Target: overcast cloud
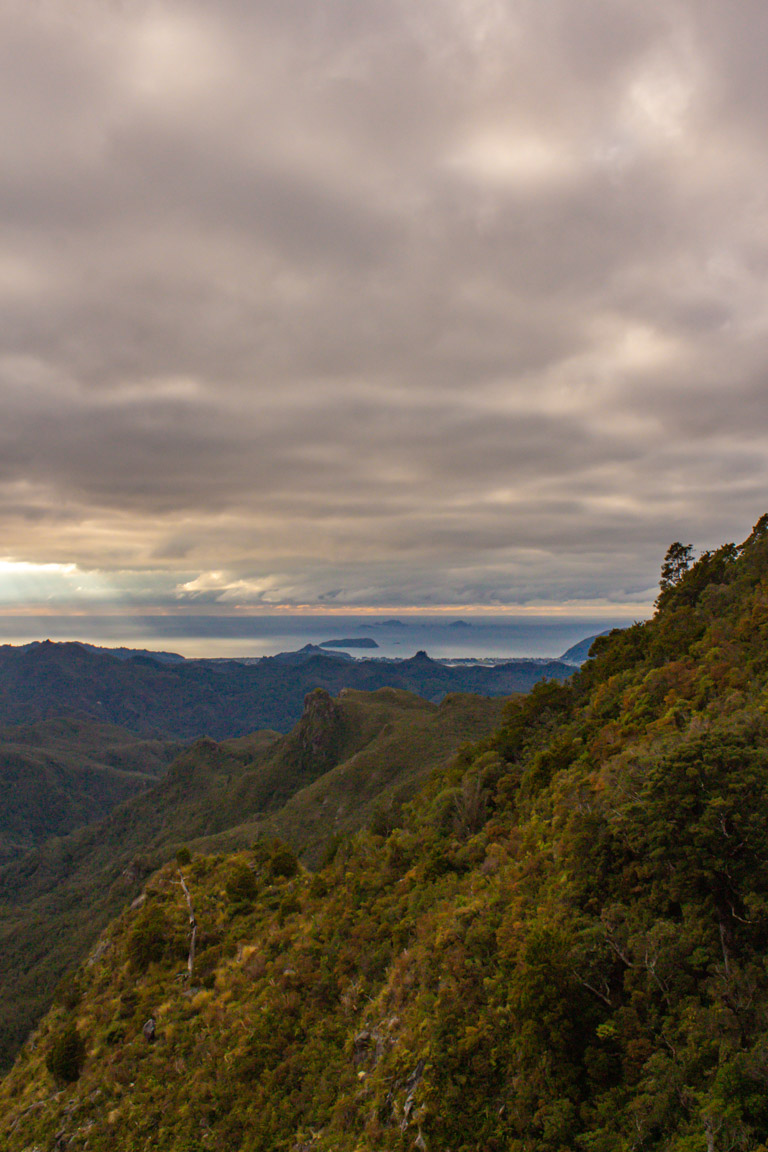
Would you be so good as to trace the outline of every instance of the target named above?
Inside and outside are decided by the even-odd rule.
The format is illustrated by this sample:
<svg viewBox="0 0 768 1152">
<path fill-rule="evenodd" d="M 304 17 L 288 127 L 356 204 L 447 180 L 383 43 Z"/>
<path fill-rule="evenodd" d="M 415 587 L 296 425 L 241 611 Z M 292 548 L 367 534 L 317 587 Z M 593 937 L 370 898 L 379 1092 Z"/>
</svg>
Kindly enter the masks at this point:
<svg viewBox="0 0 768 1152">
<path fill-rule="evenodd" d="M 144 605 L 495 605 L 582 601 L 647 604 L 664 550 L 677 537 L 703 548 L 743 537 L 768 506 L 768 68 L 768 6 L 761 0 L 291 0 L 0 0 L 0 555 L 0 602 L 126 600 Z"/>
</svg>

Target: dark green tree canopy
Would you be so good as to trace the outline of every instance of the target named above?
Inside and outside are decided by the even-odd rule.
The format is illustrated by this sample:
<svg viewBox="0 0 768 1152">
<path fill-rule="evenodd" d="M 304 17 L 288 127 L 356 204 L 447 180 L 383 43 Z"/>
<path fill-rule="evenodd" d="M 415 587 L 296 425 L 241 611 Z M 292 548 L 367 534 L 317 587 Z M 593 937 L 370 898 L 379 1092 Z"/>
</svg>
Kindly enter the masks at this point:
<svg viewBox="0 0 768 1152">
<path fill-rule="evenodd" d="M 46 1066 L 56 1081 L 62 1084 L 72 1084 L 79 1078 L 86 1054 L 85 1043 L 74 1024 L 70 1022 L 65 1029 L 56 1036 L 46 1059 Z"/>
<path fill-rule="evenodd" d="M 660 582 L 660 591 L 664 592 L 677 584 L 689 569 L 693 560 L 693 545 L 685 545 L 677 540 L 668 547 L 661 569 Z"/>
</svg>

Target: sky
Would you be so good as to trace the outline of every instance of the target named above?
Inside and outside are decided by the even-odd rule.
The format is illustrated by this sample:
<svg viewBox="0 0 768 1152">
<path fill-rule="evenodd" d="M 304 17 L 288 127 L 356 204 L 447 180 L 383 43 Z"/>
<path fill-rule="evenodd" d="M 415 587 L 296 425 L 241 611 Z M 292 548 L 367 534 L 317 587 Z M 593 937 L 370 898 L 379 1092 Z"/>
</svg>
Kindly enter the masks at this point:
<svg viewBox="0 0 768 1152">
<path fill-rule="evenodd" d="M 0 0 L 0 609 L 7 611 L 245 612 L 462 606 L 491 610 L 648 611 L 665 549 L 677 538 L 700 549 L 743 539 L 768 505 L 768 117 L 768 4 L 760 0 L 257 0 Z"/>
</svg>

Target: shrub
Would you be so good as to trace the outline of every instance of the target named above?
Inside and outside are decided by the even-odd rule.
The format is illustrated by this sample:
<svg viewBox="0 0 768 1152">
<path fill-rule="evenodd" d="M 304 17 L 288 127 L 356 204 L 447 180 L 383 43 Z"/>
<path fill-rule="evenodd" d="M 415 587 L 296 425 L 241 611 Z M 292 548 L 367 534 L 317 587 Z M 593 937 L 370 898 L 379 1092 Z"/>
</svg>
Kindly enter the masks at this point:
<svg viewBox="0 0 768 1152">
<path fill-rule="evenodd" d="M 309 887 L 309 894 L 314 898 L 324 898 L 328 893 L 328 886 L 324 878 L 320 874 L 315 874 L 312 878 Z"/>
<path fill-rule="evenodd" d="M 258 894 L 258 885 L 252 869 L 246 864 L 240 861 L 235 861 L 230 872 L 225 884 L 225 890 L 227 898 L 232 904 L 251 904 L 256 898 Z"/>
<path fill-rule="evenodd" d="M 165 916 L 155 905 L 144 907 L 134 926 L 128 941 L 128 954 L 133 967 L 140 971 L 145 971 L 151 962 L 160 962 L 165 954 L 168 937 L 168 926 Z"/>
<path fill-rule="evenodd" d="M 85 1043 L 74 1024 L 70 1024 L 56 1036 L 46 1059 L 46 1067 L 53 1077 L 60 1083 L 73 1083 L 79 1078 L 85 1058 Z"/>
<path fill-rule="evenodd" d="M 126 1033 L 126 1029 L 124 1025 L 113 1021 L 108 1028 L 104 1036 L 104 1040 L 107 1045 L 112 1046 L 118 1045 L 125 1039 Z"/>
<path fill-rule="evenodd" d="M 283 878 L 289 878 L 297 874 L 299 866 L 298 860 L 294 853 L 286 845 L 280 845 L 274 851 L 270 860 L 270 871 L 274 877 Z"/>
</svg>

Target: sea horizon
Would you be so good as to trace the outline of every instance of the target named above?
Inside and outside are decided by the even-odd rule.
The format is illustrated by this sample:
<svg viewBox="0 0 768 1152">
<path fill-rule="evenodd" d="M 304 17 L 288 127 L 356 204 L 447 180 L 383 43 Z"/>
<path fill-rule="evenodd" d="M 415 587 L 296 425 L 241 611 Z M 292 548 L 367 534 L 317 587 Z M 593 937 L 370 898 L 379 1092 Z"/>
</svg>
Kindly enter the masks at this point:
<svg viewBox="0 0 768 1152">
<path fill-rule="evenodd" d="M 366 638 L 375 641 L 376 647 L 347 649 L 358 658 L 407 658 L 422 650 L 434 658 L 557 658 L 582 639 L 616 628 L 624 628 L 645 617 L 644 613 L 626 613 L 585 615 L 543 614 L 510 615 L 425 613 L 397 615 L 396 611 L 378 614 L 294 614 L 237 616 L 231 615 L 80 615 L 0 616 L 0 644 L 20 645 L 48 639 L 58 642 L 75 641 L 110 648 L 124 647 L 177 653 L 187 659 L 223 658 L 231 659 L 267 656 L 333 640 Z"/>
</svg>

